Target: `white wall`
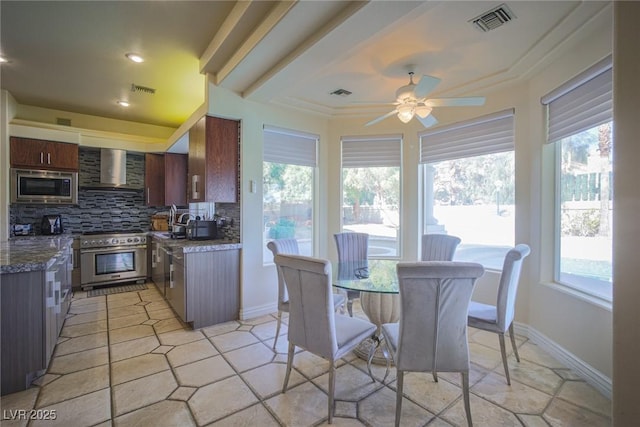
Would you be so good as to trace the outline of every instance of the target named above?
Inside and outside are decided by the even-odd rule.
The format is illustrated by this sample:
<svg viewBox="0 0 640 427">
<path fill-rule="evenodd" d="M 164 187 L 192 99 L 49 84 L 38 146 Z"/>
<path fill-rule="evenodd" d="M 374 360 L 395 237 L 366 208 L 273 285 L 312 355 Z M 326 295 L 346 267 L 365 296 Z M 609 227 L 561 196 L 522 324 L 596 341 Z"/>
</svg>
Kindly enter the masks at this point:
<svg viewBox="0 0 640 427">
<path fill-rule="evenodd" d="M 9 160 L 9 123 L 15 114 L 16 106 L 15 99 L 5 89 L 0 92 L 0 241 L 7 240 L 9 233 L 9 201 L 10 197 L 9 188 L 10 165 Z"/>
</svg>

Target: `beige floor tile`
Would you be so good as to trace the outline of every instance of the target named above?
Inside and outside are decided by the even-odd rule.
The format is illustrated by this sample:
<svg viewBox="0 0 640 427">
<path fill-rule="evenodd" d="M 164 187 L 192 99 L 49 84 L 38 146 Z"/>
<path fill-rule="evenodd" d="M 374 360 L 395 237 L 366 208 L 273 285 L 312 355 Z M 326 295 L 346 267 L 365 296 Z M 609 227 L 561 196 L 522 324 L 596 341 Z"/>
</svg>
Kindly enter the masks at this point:
<svg viewBox="0 0 640 427">
<path fill-rule="evenodd" d="M 174 346 L 162 345 L 160 345 L 152 351 L 152 353 L 161 354 L 166 354 L 174 348 Z"/>
<path fill-rule="evenodd" d="M 439 413 L 456 400 L 462 396 L 462 391 L 460 379 L 457 384 L 453 384 L 440 376 L 438 383 L 434 382 L 433 377 L 430 373 L 411 372 L 405 374 L 404 379 L 403 394 L 421 406 L 436 414 Z M 389 385 L 394 389 L 397 387 L 395 382 Z"/>
<path fill-rule="evenodd" d="M 383 383 L 388 384 L 395 380 L 396 376 L 396 369 L 394 364 L 391 364 L 390 363 L 388 373 L 386 365 L 371 363 L 371 370 L 374 377 L 378 382 L 382 382 L 383 378 L 387 377 Z M 358 357 L 354 357 L 350 363 L 362 371 L 368 374 L 367 361 L 362 359 Z"/>
<path fill-rule="evenodd" d="M 170 307 L 168 303 L 162 300 L 155 300 L 157 301 L 152 301 L 145 305 L 147 312 L 151 312 L 153 311 L 170 309 Z"/>
<path fill-rule="evenodd" d="M 79 305 L 90 304 L 94 304 L 97 302 L 106 302 L 106 296 L 99 296 L 88 298 L 86 292 L 80 291 L 74 291 L 72 297 L 72 303 L 74 306 Z"/>
<path fill-rule="evenodd" d="M 218 324 L 208 327 L 202 328 L 201 331 L 208 337 L 212 337 L 218 335 L 225 334 L 234 331 L 238 329 L 240 325 L 237 321 L 232 321 Z"/>
<path fill-rule="evenodd" d="M 109 366 L 105 365 L 76 372 L 61 376 L 54 381 L 42 387 L 37 404 L 39 408 L 45 407 L 66 400 L 109 387 Z"/>
<path fill-rule="evenodd" d="M 158 291 L 155 287 L 155 285 L 151 284 L 147 290 L 138 292 L 139 296 L 140 297 L 142 301 L 164 301 L 164 298 Z"/>
<path fill-rule="evenodd" d="M 286 393 L 278 394 L 264 402 L 272 410 L 283 424 L 292 426 L 313 425 L 328 417 L 328 398 L 326 394 L 310 382 L 305 383 L 287 390 Z"/>
<path fill-rule="evenodd" d="M 53 357 L 49 366 L 48 373 L 55 374 L 65 374 L 107 364 L 109 363 L 109 357 L 108 346 L 101 347 L 67 355 Z"/>
<path fill-rule="evenodd" d="M 211 424 L 208 426 L 223 427 L 251 426 L 270 427 L 276 427 L 280 425 L 264 407 L 262 404 L 255 404 L 255 405 L 231 415 L 230 416 L 219 421 Z"/>
<path fill-rule="evenodd" d="M 60 336 L 65 337 L 70 337 L 70 338 L 102 332 L 107 330 L 107 320 L 101 320 L 96 322 L 91 322 L 74 325 L 64 326 L 61 332 Z"/>
<path fill-rule="evenodd" d="M 109 303 L 117 301 L 127 300 L 128 301 L 132 300 L 137 302 L 141 301 L 137 292 L 121 292 L 123 293 L 119 293 L 107 295 L 107 302 Z"/>
<path fill-rule="evenodd" d="M 65 320 L 65 326 L 77 325 L 83 323 L 94 322 L 107 319 L 107 311 L 98 311 L 96 312 L 86 313 L 74 315 L 69 315 Z"/>
<path fill-rule="evenodd" d="M 574 405 L 561 399 L 555 399 L 546 410 L 543 416 L 552 426 L 557 427 L 589 426 L 590 427 L 610 427 L 612 424 L 611 419 L 585 409 L 582 407 Z"/>
<path fill-rule="evenodd" d="M 55 349 L 55 357 L 64 355 L 96 348 L 106 346 L 108 342 L 106 332 L 101 332 L 96 334 L 86 335 L 70 339 L 57 345 Z"/>
<path fill-rule="evenodd" d="M 120 415 L 163 400 L 169 397 L 178 387 L 172 372 L 168 370 L 131 381 L 113 387 L 113 403 L 116 417 Z"/>
<path fill-rule="evenodd" d="M 359 417 L 369 425 L 374 426 L 390 426 L 394 425 L 396 404 L 396 392 L 386 387 L 384 387 L 362 400 L 358 405 Z M 425 425 L 435 415 L 405 398 L 402 403 L 401 426 L 412 426 Z"/>
<path fill-rule="evenodd" d="M 166 400 L 161 402 L 154 404 L 115 418 L 113 424 L 116 427 L 126 427 L 167 426 L 175 426 L 184 427 L 197 426 L 185 402 Z"/>
<path fill-rule="evenodd" d="M 491 371 L 484 368 L 476 364 L 472 363 L 470 364 L 469 381 L 471 387 L 488 375 Z M 461 387 L 461 374 L 456 372 L 446 373 L 447 372 L 442 372 L 437 375 L 443 378 L 455 385 Z"/>
<path fill-rule="evenodd" d="M 532 341 L 528 341 L 518 349 L 520 358 L 526 360 L 530 361 L 543 366 L 550 368 L 566 368 L 563 364 L 553 357 L 547 353 L 537 345 L 531 342 Z"/>
<path fill-rule="evenodd" d="M 191 331 L 183 330 L 179 330 L 160 334 L 158 336 L 161 344 L 166 345 L 172 345 L 176 346 L 200 340 L 204 338 L 204 336 L 199 330 Z"/>
<path fill-rule="evenodd" d="M 245 331 L 237 331 L 215 336 L 210 338 L 213 343 L 220 352 L 223 353 L 242 347 L 259 342 L 258 338 L 257 338 L 249 332 Z"/>
<path fill-rule="evenodd" d="M 174 369 L 178 381 L 181 386 L 187 386 L 200 387 L 236 374 L 229 364 L 220 356 L 215 356 L 210 358 L 184 365 Z"/>
<path fill-rule="evenodd" d="M 197 391 L 197 388 L 193 387 L 179 387 L 171 394 L 170 399 L 175 400 L 177 400 L 188 401 L 193 394 Z"/>
<path fill-rule="evenodd" d="M 112 310 L 118 308 L 132 306 L 137 304 L 140 303 L 140 299 L 137 297 L 130 297 L 126 298 L 117 300 L 111 300 L 108 302 L 108 306 L 109 310 Z"/>
<path fill-rule="evenodd" d="M 136 314 L 114 318 L 109 318 L 108 324 L 110 329 L 117 329 L 125 327 L 128 327 L 145 323 L 149 318 L 145 312 L 140 314 Z"/>
<path fill-rule="evenodd" d="M 159 320 L 152 325 L 156 333 L 159 334 L 165 333 L 178 330 L 185 330 L 190 331 L 189 327 L 184 325 L 181 321 L 174 317 L 174 318 Z"/>
<path fill-rule="evenodd" d="M 510 376 L 511 380 L 522 383 L 551 395 L 555 393 L 562 384 L 563 380 L 553 370 L 528 361 L 523 359 L 518 363 L 514 356 L 510 356 L 508 360 Z M 493 372 L 504 377 L 505 384 L 506 378 L 503 366 L 499 365 Z"/>
<path fill-rule="evenodd" d="M 353 418 L 353 419 L 357 418 L 357 408 L 358 402 L 336 401 L 334 403 L 335 408 L 334 411 L 334 417 L 347 418 Z M 346 420 L 342 420 L 343 422 Z"/>
<path fill-rule="evenodd" d="M 346 364 L 336 369 L 335 378 L 335 400 L 357 401 L 383 386 L 381 383 L 372 381 L 371 377 L 366 373 L 348 364 Z M 313 382 L 328 394 L 328 373 L 314 379 Z"/>
<path fill-rule="evenodd" d="M 489 347 L 476 343 L 469 343 L 470 362 L 474 363 L 488 370 L 492 370 L 498 366 L 499 364 L 502 365 L 502 360 L 500 352 Z"/>
<path fill-rule="evenodd" d="M 263 316 L 262 316 L 250 319 L 242 320 L 239 322 L 243 325 L 258 325 L 269 322 L 273 321 L 273 317 L 270 315 L 265 315 Z"/>
<path fill-rule="evenodd" d="M 256 397 L 241 379 L 237 375 L 233 377 L 202 387 L 193 395 L 189 401 L 189 405 L 196 420 L 199 425 L 203 425 L 225 417 L 242 409 L 247 408 L 259 401 Z"/>
<path fill-rule="evenodd" d="M 552 370 L 560 377 L 565 380 L 576 380 L 581 381 L 582 379 L 579 375 L 570 369 L 566 368 L 562 368 L 562 369 L 557 368 Z"/>
<path fill-rule="evenodd" d="M 166 370 L 170 368 L 168 363 L 164 355 L 154 354 L 143 355 L 113 363 L 111 365 L 112 386 Z"/>
<path fill-rule="evenodd" d="M 469 342 L 479 343 L 492 348 L 497 351 L 500 351 L 500 347 L 498 334 L 474 328 L 469 328 Z M 505 336 L 505 340 L 507 355 L 511 355 L 513 352 L 509 335 L 508 332 Z M 520 336 L 516 334 L 516 344 L 519 349 L 527 340 L 527 338 Z"/>
<path fill-rule="evenodd" d="M 277 321 L 272 321 L 260 324 L 252 327 L 251 332 L 260 339 L 264 341 L 275 337 Z M 283 328 L 286 332 L 286 328 L 282 324 L 280 332 L 282 334 Z"/>
<path fill-rule="evenodd" d="M 494 373 L 492 373 L 471 388 L 474 393 L 505 408 L 517 413 L 541 414 L 550 401 L 552 396 L 534 389 L 530 387 L 513 380 L 511 382 L 511 386 L 507 385 L 504 378 Z"/>
<path fill-rule="evenodd" d="M 288 345 L 287 328 L 284 324 L 281 328 L 280 334 L 277 342 L 275 350 L 277 353 L 286 354 L 288 353 Z M 265 342 L 269 347 L 273 348 L 273 344 L 275 340 L 275 336 L 274 338 L 266 340 Z"/>
<path fill-rule="evenodd" d="M 10 427 L 23 426 L 27 425 L 28 420 L 20 419 L 17 417 L 9 420 L 11 411 L 24 410 L 28 411 L 34 408 L 37 397 L 40 390 L 38 387 L 33 387 L 23 391 L 5 395 L 1 397 L 2 420 L 1 425 Z"/>
<path fill-rule="evenodd" d="M 156 336 L 155 335 L 114 344 L 110 345 L 111 363 L 149 353 L 158 348 L 160 344 Z"/>
<path fill-rule="evenodd" d="M 148 317 L 151 319 L 157 320 L 170 319 L 175 318 L 175 313 L 170 309 L 164 309 L 160 310 L 154 311 L 148 313 Z"/>
<path fill-rule="evenodd" d="M 80 305 L 74 305 L 70 307 L 68 313 L 75 314 L 79 314 L 88 313 L 107 310 L 106 303 L 103 301 L 96 301 L 92 303 L 88 303 Z"/>
<path fill-rule="evenodd" d="M 168 360 L 172 367 L 176 367 L 207 358 L 217 355 L 218 353 L 210 342 L 206 339 L 205 339 L 174 347 L 166 353 Z"/>
<path fill-rule="evenodd" d="M 307 351 L 305 351 L 295 354 L 293 361 L 293 366 L 305 376 L 309 378 L 314 378 L 328 372 L 329 362 Z"/>
<path fill-rule="evenodd" d="M 518 414 L 518 418 L 523 422 L 524 427 L 549 427 L 549 425 L 542 416 L 538 415 Z"/>
<path fill-rule="evenodd" d="M 146 325 L 137 325 L 128 327 L 110 330 L 109 335 L 110 343 L 115 344 L 123 342 L 141 338 L 155 335 L 153 327 Z"/>
<path fill-rule="evenodd" d="M 47 407 L 44 409 L 56 411 L 56 420 L 43 420 L 32 422 L 30 426 L 59 426 L 63 427 L 74 426 L 91 426 L 109 420 L 111 415 L 110 389 L 106 388 L 101 390 L 86 394 Z"/>
<path fill-rule="evenodd" d="M 41 387 L 51 382 L 60 377 L 60 375 L 54 374 L 45 374 L 33 380 L 32 385 L 33 385 Z"/>
<path fill-rule="evenodd" d="M 558 394 L 558 397 L 575 405 L 583 407 L 607 417 L 611 417 L 611 401 L 586 382 L 582 381 L 566 381 L 562 386 Z"/>
<path fill-rule="evenodd" d="M 225 357 L 229 362 L 239 373 L 268 363 L 272 361 L 274 357 L 274 352 L 262 343 L 260 342 L 255 344 L 225 353 Z"/>
<path fill-rule="evenodd" d="M 254 391 L 263 399 L 273 395 L 282 391 L 283 384 L 286 373 L 286 364 L 278 363 L 271 363 L 240 374 Z M 293 388 L 307 380 L 295 369 L 292 370 L 289 380 L 289 387 Z"/>
<path fill-rule="evenodd" d="M 473 425 L 475 427 L 511 427 L 522 425 L 514 414 L 471 393 L 470 398 L 470 403 Z M 462 397 L 455 404 L 439 416 L 446 421 L 456 426 L 467 426 L 467 420 Z"/>
<path fill-rule="evenodd" d="M 110 307 L 107 312 L 110 319 L 114 319 L 120 317 L 133 315 L 138 314 L 145 314 L 147 313 L 144 307 L 145 306 L 130 305 L 111 309 Z"/>
</svg>

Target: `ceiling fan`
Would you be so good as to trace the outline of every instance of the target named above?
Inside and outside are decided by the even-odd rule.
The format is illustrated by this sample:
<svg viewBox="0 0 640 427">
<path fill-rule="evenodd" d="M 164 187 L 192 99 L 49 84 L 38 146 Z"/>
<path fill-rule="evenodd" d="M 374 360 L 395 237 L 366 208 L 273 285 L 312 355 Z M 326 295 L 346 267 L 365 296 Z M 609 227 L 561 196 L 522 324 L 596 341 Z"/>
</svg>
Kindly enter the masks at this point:
<svg viewBox="0 0 640 427">
<path fill-rule="evenodd" d="M 431 76 L 423 75 L 417 85 L 413 81 L 414 71 L 409 71 L 409 84 L 401 87 L 396 91 L 396 102 L 392 103 L 398 107 L 386 114 L 368 122 L 365 126 L 371 125 L 383 120 L 388 117 L 395 115 L 404 123 L 408 123 L 415 115 L 426 128 L 434 125 L 439 122 L 431 113 L 433 107 L 460 106 L 479 106 L 484 105 L 485 97 L 432 98 L 428 100 L 427 96 L 439 83 L 441 79 Z"/>
</svg>

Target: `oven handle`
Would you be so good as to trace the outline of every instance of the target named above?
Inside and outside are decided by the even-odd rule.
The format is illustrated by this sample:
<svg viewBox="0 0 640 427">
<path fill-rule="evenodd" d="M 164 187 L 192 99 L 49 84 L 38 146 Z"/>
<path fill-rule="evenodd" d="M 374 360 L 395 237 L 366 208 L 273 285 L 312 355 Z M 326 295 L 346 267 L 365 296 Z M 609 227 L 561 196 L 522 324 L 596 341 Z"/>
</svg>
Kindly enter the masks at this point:
<svg viewBox="0 0 640 427">
<path fill-rule="evenodd" d="M 124 250 L 135 249 L 145 249 L 148 247 L 145 245 L 135 245 L 133 246 L 121 246 L 101 248 L 89 249 L 81 249 L 81 254 L 88 253 L 112 253 Z"/>
</svg>

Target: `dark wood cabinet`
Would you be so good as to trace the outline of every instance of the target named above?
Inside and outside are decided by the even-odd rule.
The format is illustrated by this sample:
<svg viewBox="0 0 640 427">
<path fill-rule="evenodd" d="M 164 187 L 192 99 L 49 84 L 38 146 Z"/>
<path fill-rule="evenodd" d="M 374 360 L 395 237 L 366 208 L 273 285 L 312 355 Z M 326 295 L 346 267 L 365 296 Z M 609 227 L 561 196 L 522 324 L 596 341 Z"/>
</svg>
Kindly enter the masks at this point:
<svg viewBox="0 0 640 427">
<path fill-rule="evenodd" d="M 196 123 L 189 132 L 189 202 L 220 202 L 233 203 L 237 202 L 238 165 L 239 157 L 239 121 L 205 116 Z"/>
<path fill-rule="evenodd" d="M 78 144 L 17 137 L 10 137 L 10 162 L 12 167 L 74 171 L 78 171 L 79 167 L 78 156 Z"/>
<path fill-rule="evenodd" d="M 154 206 L 185 205 L 187 202 L 186 194 L 187 188 L 187 155 L 172 153 L 156 154 L 148 152 L 145 156 L 145 178 L 146 204 L 149 206 Z"/>
</svg>

